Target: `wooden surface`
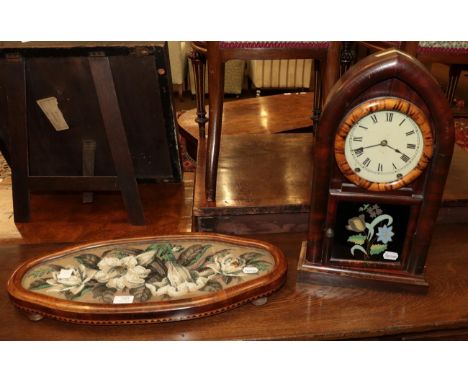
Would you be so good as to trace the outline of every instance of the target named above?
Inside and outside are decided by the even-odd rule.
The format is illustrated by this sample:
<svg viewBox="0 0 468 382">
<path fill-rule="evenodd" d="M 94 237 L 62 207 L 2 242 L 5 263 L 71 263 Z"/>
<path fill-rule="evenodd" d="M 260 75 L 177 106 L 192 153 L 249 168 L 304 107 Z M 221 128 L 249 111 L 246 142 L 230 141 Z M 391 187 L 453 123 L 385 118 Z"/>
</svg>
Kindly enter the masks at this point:
<svg viewBox="0 0 468 382">
<path fill-rule="evenodd" d="M 310 191 L 313 167 L 312 163 L 313 139 L 311 134 L 297 134 L 251 135 L 231 136 L 222 138 L 218 175 L 217 195 L 215 203 L 207 202 L 204 196 L 204 182 L 200 180 L 204 175 L 203 159 L 197 168 L 194 199 L 194 216 L 241 215 L 277 212 L 308 212 L 310 200 Z M 468 153 L 456 146 L 444 194 L 443 206 L 468 206 Z"/>
<path fill-rule="evenodd" d="M 217 198 L 216 202 L 208 202 L 204 196 L 204 166 L 198 166 L 196 177 L 193 210 L 193 231 L 216 232 L 241 235 L 259 233 L 303 232 L 307 229 L 311 187 L 313 142 L 311 134 L 277 134 L 275 135 L 255 135 L 231 136 L 223 138 L 219 169 L 218 173 Z M 468 171 L 466 167 L 468 156 L 467 152 L 456 146 L 444 193 L 442 208 L 439 213 L 438 221 L 443 223 L 468 222 Z M 200 163 L 204 163 L 202 156 Z"/>
<path fill-rule="evenodd" d="M 15 224 L 13 220 L 13 212 L 11 184 L 8 180 L 0 183 L 0 246 L 9 243 L 22 244 L 63 242 L 72 243 L 77 242 L 106 240 L 129 237 L 171 234 L 182 232 L 190 232 L 193 188 L 193 173 L 185 173 L 184 182 L 179 184 L 140 184 L 139 188 L 146 219 L 146 226 L 133 226 L 128 224 L 127 215 L 121 195 L 117 193 L 99 192 L 94 193 L 94 203 L 83 204 L 81 193 L 31 193 L 31 207 L 32 219 L 27 223 Z"/>
<path fill-rule="evenodd" d="M 285 339 L 352 339 L 377 337 L 415 339 L 429 338 L 434 339 L 461 338 L 467 339 L 468 319 L 468 305 L 465 300 L 468 289 L 468 241 L 468 225 L 438 225 L 435 230 L 427 264 L 427 276 L 430 287 L 427 295 L 419 295 L 378 291 L 367 289 L 336 287 L 307 284 L 296 284 L 295 268 L 304 234 L 257 235 L 256 238 L 268 241 L 282 249 L 288 258 L 289 268 L 287 283 L 282 289 L 270 297 L 266 305 L 258 307 L 249 304 L 219 315 L 190 321 L 145 325 L 135 325 L 130 328 L 113 326 L 106 328 L 64 323 L 46 319 L 35 323 L 31 322 L 9 302 L 5 289 L 0 295 L 0 339 L 5 340 L 156 340 Z M 0 282 L 3 286 L 13 270 L 22 262 L 34 256 L 63 248 L 59 243 L 38 245 L 5 245 L 0 248 Z"/>
<path fill-rule="evenodd" d="M 312 92 L 294 94 L 290 93 L 284 94 L 243 99 L 226 102 L 224 104 L 222 124 L 222 135 L 238 135 L 242 134 L 277 133 L 306 128 L 312 126 L 312 108 L 314 96 Z M 192 109 L 183 112 L 179 115 L 178 120 L 180 127 L 186 131 L 197 140 L 199 136 L 199 128 L 198 124 L 195 120 L 197 116 L 197 109 Z"/>
<path fill-rule="evenodd" d="M 211 205 L 203 200 L 204 193 L 203 184 L 198 180 L 203 178 L 204 170 L 203 161 L 199 161 L 199 166 L 197 167 L 194 202 L 194 212 L 199 212 L 202 207 L 204 211 L 210 210 L 210 214 L 220 213 L 220 209 L 227 209 L 250 208 L 260 210 L 266 208 L 282 206 L 297 206 L 307 204 L 310 197 L 309 187 L 312 168 L 311 164 L 313 139 L 312 134 L 296 134 L 256 135 L 225 136 L 220 143 L 222 147 L 218 169 L 218 179 L 216 204 Z"/>
</svg>

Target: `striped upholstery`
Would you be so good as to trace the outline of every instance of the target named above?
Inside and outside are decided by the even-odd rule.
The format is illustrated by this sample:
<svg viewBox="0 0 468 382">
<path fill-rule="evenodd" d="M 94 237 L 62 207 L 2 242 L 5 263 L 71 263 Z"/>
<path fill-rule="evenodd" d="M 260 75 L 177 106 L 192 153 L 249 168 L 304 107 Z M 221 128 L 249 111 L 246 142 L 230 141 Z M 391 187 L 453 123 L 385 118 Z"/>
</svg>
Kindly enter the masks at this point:
<svg viewBox="0 0 468 382">
<path fill-rule="evenodd" d="M 326 49 L 330 43 L 326 41 L 258 41 L 222 41 L 219 45 L 221 49 L 255 49 L 259 48 L 268 49 Z"/>
<path fill-rule="evenodd" d="M 437 54 L 448 54 L 459 55 L 468 54 L 468 41 L 420 41 L 418 48 L 418 53 Z"/>
</svg>

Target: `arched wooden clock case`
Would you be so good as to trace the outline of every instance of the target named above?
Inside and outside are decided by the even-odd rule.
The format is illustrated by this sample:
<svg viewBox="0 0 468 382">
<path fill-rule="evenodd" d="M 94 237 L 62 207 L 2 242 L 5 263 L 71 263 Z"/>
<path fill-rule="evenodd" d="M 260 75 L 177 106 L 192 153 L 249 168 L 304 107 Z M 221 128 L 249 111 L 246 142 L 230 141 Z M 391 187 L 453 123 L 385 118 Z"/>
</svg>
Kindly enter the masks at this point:
<svg viewBox="0 0 468 382">
<path fill-rule="evenodd" d="M 314 168 L 308 238 L 303 244 L 298 266 L 298 281 L 311 281 L 345 285 L 363 285 L 422 291 L 427 290 L 428 285 L 424 277 L 426 259 L 453 151 L 454 138 L 453 121 L 448 103 L 438 83 L 421 63 L 405 53 L 392 49 L 367 57 L 349 70 L 333 88 L 327 100 L 317 133 L 314 155 Z"/>
</svg>

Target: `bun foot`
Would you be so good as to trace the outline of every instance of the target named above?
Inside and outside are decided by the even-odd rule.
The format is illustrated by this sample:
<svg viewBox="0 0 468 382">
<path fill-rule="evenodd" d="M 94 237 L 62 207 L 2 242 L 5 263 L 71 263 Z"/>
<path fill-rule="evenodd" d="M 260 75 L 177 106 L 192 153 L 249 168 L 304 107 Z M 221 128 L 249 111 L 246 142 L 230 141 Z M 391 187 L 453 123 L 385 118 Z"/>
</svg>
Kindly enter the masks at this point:
<svg viewBox="0 0 468 382">
<path fill-rule="evenodd" d="M 27 315 L 28 319 L 35 322 L 38 321 L 42 320 L 45 317 L 37 313 L 28 313 Z"/>
<path fill-rule="evenodd" d="M 257 299 L 253 301 L 252 302 L 253 305 L 257 306 L 261 306 L 267 303 L 268 299 L 267 297 L 264 297 Z"/>
</svg>

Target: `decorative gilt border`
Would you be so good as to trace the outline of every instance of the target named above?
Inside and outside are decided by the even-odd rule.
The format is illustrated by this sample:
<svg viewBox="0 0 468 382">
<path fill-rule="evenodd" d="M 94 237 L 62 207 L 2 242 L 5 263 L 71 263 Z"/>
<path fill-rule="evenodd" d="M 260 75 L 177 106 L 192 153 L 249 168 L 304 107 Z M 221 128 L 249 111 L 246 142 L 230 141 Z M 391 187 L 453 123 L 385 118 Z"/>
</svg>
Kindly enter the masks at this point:
<svg viewBox="0 0 468 382">
<path fill-rule="evenodd" d="M 335 137 L 334 149 L 336 162 L 340 170 L 347 179 L 358 186 L 373 191 L 388 191 L 398 189 L 409 184 L 419 177 L 423 171 L 428 165 L 433 153 L 433 140 L 431 127 L 423 111 L 416 105 L 404 99 L 392 97 L 384 97 L 380 98 L 375 98 L 364 102 L 352 109 L 344 118 L 338 128 Z M 403 177 L 397 181 L 386 183 L 371 182 L 362 178 L 353 171 L 347 162 L 345 155 L 345 146 L 346 138 L 352 126 L 360 120 L 372 112 L 390 110 L 398 111 L 411 117 L 416 123 L 420 129 L 423 137 L 423 151 L 420 159 L 416 167 Z"/>
<path fill-rule="evenodd" d="M 189 233 L 185 234 L 104 241 L 75 246 L 50 254 L 36 257 L 27 261 L 17 268 L 8 281 L 7 288 L 11 300 L 16 307 L 29 313 L 32 319 L 46 317 L 68 322 L 102 325 L 154 323 L 185 320 L 217 314 L 237 307 L 248 302 L 270 295 L 281 287 L 286 280 L 287 266 L 286 258 L 280 249 L 268 243 L 256 240 L 217 234 L 207 234 Z M 28 291 L 22 286 L 21 281 L 24 276 L 30 269 L 39 264 L 78 251 L 110 245 L 120 245 L 138 242 L 178 241 L 176 240 L 201 240 L 214 241 L 229 244 L 254 247 L 268 251 L 273 256 L 275 263 L 273 270 L 267 274 L 238 286 L 233 286 L 214 293 L 170 301 L 154 301 L 142 303 L 124 304 L 100 304 L 68 301 Z"/>
</svg>

